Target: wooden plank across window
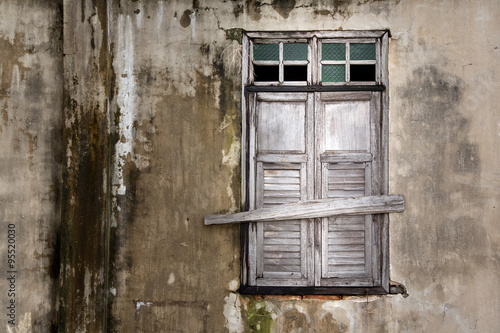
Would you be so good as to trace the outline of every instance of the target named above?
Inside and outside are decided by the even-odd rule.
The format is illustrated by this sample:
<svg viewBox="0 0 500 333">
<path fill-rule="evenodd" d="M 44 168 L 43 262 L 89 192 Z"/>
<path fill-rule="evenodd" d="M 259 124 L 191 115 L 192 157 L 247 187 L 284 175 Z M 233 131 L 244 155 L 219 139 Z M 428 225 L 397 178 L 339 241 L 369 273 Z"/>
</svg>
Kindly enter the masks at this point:
<svg viewBox="0 0 500 333">
<path fill-rule="evenodd" d="M 204 221 L 204 225 L 236 223 L 267 221 L 283 221 L 297 219 L 303 219 L 316 218 L 340 215 L 380 214 L 381 213 L 402 212 L 404 209 L 404 199 L 402 195 L 382 195 L 378 196 L 368 196 L 345 198 L 337 198 L 299 201 L 294 203 L 287 203 L 275 206 L 262 208 L 240 213 L 221 215 L 213 215 L 205 216 Z"/>
</svg>

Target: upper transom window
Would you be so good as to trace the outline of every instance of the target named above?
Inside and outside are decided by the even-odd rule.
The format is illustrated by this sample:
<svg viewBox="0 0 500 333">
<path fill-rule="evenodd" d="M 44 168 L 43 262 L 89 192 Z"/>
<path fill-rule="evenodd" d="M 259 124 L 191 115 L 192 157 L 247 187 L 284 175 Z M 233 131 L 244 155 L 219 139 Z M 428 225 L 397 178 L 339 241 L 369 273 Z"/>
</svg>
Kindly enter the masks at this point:
<svg viewBox="0 0 500 333">
<path fill-rule="evenodd" d="M 250 40 L 249 84 L 260 85 L 366 85 L 381 84 L 381 62 L 382 46 L 379 38 L 368 36 L 363 38 L 347 33 L 345 37 L 337 33 L 328 34 L 322 33 L 318 36 L 312 35 L 308 38 L 284 39 L 254 38 Z M 375 31 L 372 35 L 376 35 Z"/>
</svg>

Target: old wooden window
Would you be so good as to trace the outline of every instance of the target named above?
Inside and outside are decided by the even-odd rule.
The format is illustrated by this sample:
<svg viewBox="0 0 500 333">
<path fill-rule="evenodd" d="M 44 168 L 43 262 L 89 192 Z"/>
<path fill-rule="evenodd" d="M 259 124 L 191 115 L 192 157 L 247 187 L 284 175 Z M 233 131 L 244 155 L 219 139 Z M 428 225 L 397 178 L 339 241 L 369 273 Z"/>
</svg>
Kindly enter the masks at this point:
<svg viewBox="0 0 500 333">
<path fill-rule="evenodd" d="M 388 33 L 384 31 L 346 32 L 245 33 L 243 41 L 243 95 L 242 208 L 248 212 L 223 216 L 207 216 L 205 223 L 251 222 L 242 224 L 242 278 L 241 291 L 263 293 L 382 294 L 389 292 L 388 240 L 388 212 L 403 210 L 402 196 L 387 196 L 387 53 Z"/>
</svg>

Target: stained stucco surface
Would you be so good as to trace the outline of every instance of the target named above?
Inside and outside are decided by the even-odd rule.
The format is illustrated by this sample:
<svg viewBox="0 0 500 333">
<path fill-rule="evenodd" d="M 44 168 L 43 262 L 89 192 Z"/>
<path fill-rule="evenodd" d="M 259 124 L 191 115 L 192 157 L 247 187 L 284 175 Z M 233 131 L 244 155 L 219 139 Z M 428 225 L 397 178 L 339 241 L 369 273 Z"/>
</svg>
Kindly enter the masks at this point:
<svg viewBox="0 0 500 333">
<path fill-rule="evenodd" d="M 496 314 L 499 310 L 498 275 L 499 234 L 495 226 L 498 198 L 498 98 L 494 92 L 498 89 L 499 41 L 495 33 L 500 27 L 495 20 L 500 10 L 497 2 L 370 1 L 348 2 L 250 2 L 179 1 L 166 3 L 129 3 L 114 11 L 118 26 L 131 42 L 128 57 L 132 57 L 138 103 L 133 112 L 137 123 L 136 161 L 130 164 L 137 172 L 134 179 L 135 207 L 126 242 L 121 249 L 131 266 L 121 272 L 113 314 L 118 328 L 134 327 L 147 332 L 150 319 L 158 330 L 167 327 L 181 331 L 198 330 L 235 332 L 257 330 L 291 331 L 388 332 L 443 331 L 447 332 L 496 331 Z M 238 198 L 238 165 L 223 162 L 233 159 L 229 154 L 238 154 L 240 56 L 237 30 L 233 28 L 252 30 L 391 29 L 389 58 L 390 94 L 390 192 L 406 195 L 407 210 L 391 217 L 391 279 L 406 284 L 410 297 L 394 296 L 337 300 L 254 300 L 231 293 L 229 283 L 239 280 L 237 227 L 203 227 L 202 215 L 231 210 Z M 185 312 L 196 318 L 185 324 Z M 115 70 L 124 63 L 115 58 Z M 134 307 L 138 301 L 151 303 Z"/>
<path fill-rule="evenodd" d="M 0 6 L 0 193 L 0 295 L 1 313 L 0 332 L 50 332 L 55 326 L 58 265 L 58 253 L 57 234 L 60 218 L 60 181 L 62 85 L 62 16 L 58 2 L 32 1 L 1 1 Z M 15 327 L 8 324 L 9 317 L 11 300 L 15 300 Z M 8 230 L 15 230 L 15 243 L 8 241 Z M 11 269 L 10 264 L 14 265 L 14 273 L 8 273 Z M 15 261 L 9 263 L 8 258 Z"/>
<path fill-rule="evenodd" d="M 58 203 L 50 193 L 50 183 L 62 184 L 61 285 L 59 296 L 59 328 L 66 331 L 173 332 L 499 332 L 497 315 L 500 311 L 499 276 L 500 234 L 497 227 L 500 179 L 497 164 L 500 151 L 499 89 L 500 47 L 499 1 L 265 1 L 97 1 L 63 2 L 64 72 L 61 92 L 61 53 L 51 53 L 58 45 L 53 37 L 45 37 L 59 14 L 54 6 L 2 4 L 1 14 L 19 18 L 16 24 L 2 24 L 2 42 L 9 51 L 2 65 L 2 152 L 2 183 L 20 190 L 5 193 L 4 222 L 16 219 L 31 228 L 23 241 L 33 241 L 33 254 L 46 248 L 48 259 L 31 258 L 27 261 L 50 286 L 53 278 L 43 271 L 53 259 Z M 240 266 L 239 228 L 235 226 L 203 226 L 203 215 L 239 210 L 241 110 L 241 30 L 390 30 L 389 53 L 389 193 L 405 195 L 406 211 L 390 216 L 390 245 L 391 279 L 405 284 L 410 297 L 398 295 L 378 297 L 254 298 L 237 294 Z M 45 312 L 53 311 L 52 291 L 36 287 L 31 290 Z M 19 23 L 31 16 L 16 12 L 25 7 L 39 27 L 30 40 L 29 28 Z M 62 145 L 62 178 L 52 157 Z M 60 141 L 52 139 L 62 123 L 63 129 Z M 36 93 L 43 82 L 42 99 Z M 27 90 L 29 98 L 17 97 Z M 28 125 L 46 123 L 48 127 Z"/>
</svg>

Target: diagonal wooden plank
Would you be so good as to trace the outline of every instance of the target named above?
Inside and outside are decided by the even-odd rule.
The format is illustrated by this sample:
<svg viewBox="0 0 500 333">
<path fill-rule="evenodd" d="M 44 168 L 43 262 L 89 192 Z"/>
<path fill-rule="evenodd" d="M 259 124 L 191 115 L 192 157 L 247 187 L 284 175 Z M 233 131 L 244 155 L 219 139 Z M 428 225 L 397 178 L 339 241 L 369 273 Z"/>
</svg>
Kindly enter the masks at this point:
<svg viewBox="0 0 500 333">
<path fill-rule="evenodd" d="M 290 203 L 232 214 L 218 215 L 211 215 L 205 216 L 204 221 L 205 225 L 268 221 L 280 221 L 298 219 L 305 219 L 341 215 L 377 214 L 379 213 L 402 212 L 404 209 L 404 199 L 402 195 L 383 195 L 379 196 L 368 196 L 345 198 L 339 198 L 299 201 L 300 202 Z"/>
</svg>

